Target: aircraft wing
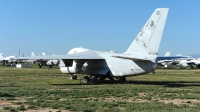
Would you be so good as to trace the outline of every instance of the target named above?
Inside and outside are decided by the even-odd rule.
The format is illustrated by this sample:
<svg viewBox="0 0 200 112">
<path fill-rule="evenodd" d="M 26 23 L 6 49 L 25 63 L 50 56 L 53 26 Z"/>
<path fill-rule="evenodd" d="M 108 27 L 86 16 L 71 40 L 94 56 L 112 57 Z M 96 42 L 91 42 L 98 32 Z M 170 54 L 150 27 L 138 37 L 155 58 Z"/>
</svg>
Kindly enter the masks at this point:
<svg viewBox="0 0 200 112">
<path fill-rule="evenodd" d="M 196 60 L 190 60 L 192 61 L 188 61 L 187 64 L 191 64 L 191 63 L 196 65 L 200 65 L 200 61 Z"/>
<path fill-rule="evenodd" d="M 44 60 L 42 59 L 47 60 L 53 60 L 68 59 L 76 59 L 74 60 L 83 59 L 105 59 L 103 58 L 94 51 L 90 50 L 88 51 L 80 52 L 71 54 L 63 55 L 57 55 L 47 56 L 43 56 L 27 57 L 20 57 L 16 59 L 19 60 L 31 60 L 29 59 L 36 60 Z"/>
</svg>

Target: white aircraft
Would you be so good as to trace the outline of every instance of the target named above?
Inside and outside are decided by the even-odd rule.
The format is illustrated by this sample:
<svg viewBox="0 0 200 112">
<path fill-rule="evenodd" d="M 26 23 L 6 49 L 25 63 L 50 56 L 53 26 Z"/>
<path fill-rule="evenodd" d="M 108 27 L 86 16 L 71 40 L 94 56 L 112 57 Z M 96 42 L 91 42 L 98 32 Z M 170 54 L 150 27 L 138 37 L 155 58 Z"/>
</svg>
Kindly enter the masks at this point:
<svg viewBox="0 0 200 112">
<path fill-rule="evenodd" d="M 197 68 L 200 68 L 200 58 L 193 60 L 190 61 L 194 64 L 195 64 L 196 67 L 197 65 Z"/>
<path fill-rule="evenodd" d="M 176 64 L 177 62 L 177 67 L 178 65 L 181 69 L 185 69 L 187 66 L 191 66 L 189 67 L 194 68 L 196 66 L 198 68 L 200 68 L 200 59 L 190 58 L 184 58 L 182 59 L 175 60 Z"/>
<path fill-rule="evenodd" d="M 170 68 L 172 63 L 171 59 L 166 58 L 169 57 L 171 57 L 171 53 L 170 52 L 166 52 L 166 54 L 164 56 L 165 59 L 160 58 L 162 59 L 159 58 L 161 57 L 156 58 L 158 59 L 157 64 L 161 66 L 163 68 Z"/>
<path fill-rule="evenodd" d="M 42 68 L 42 66 L 49 66 L 49 68 L 52 68 L 52 66 L 56 67 L 59 63 L 59 60 L 53 59 L 55 60 L 37 60 L 39 68 Z M 44 53 L 42 53 L 42 56 L 46 56 L 46 54 Z"/>
<path fill-rule="evenodd" d="M 3 58 L 3 53 L 0 53 L 0 62 L 2 62 L 4 57 Z"/>
<path fill-rule="evenodd" d="M 169 8 L 157 8 L 153 13 L 131 44 L 127 50 L 123 53 L 122 54 L 111 52 L 105 52 L 82 48 L 75 48 L 71 49 L 67 55 L 44 56 L 36 57 L 37 56 L 33 57 L 30 59 L 36 59 L 61 60 L 63 64 L 60 68 L 61 72 L 64 73 L 70 74 L 75 78 L 73 74 L 87 74 L 91 76 L 91 77 L 86 76 L 82 79 L 85 84 L 91 80 L 102 80 L 106 78 L 110 78 L 111 79 L 115 78 L 119 80 L 125 81 L 127 76 L 134 76 L 147 73 L 152 72 L 156 69 L 157 63 L 157 59 L 158 51 L 163 32 L 166 20 L 168 13 Z M 25 58 L 25 57 L 21 58 L 18 59 L 29 59 L 30 57 Z"/>
<path fill-rule="evenodd" d="M 13 64 L 11 63 L 16 62 L 16 56 L 12 55 L 14 56 L 11 56 L 3 57 L 3 53 L 0 53 L 0 62 L 2 62 L 4 66 L 6 63 L 10 63 Z"/>
<path fill-rule="evenodd" d="M 43 65 L 49 66 L 51 68 L 53 66 L 57 66 L 59 64 L 59 60 L 46 60 Z M 46 54 L 44 53 L 42 53 L 42 56 L 46 56 Z M 42 66 L 41 64 L 41 66 L 40 69 Z M 55 56 L 55 55 L 54 54 L 54 56 Z"/>
<path fill-rule="evenodd" d="M 3 59 L 3 53 L 0 53 L 0 60 Z"/>
<path fill-rule="evenodd" d="M 42 59 L 44 60 L 37 59 L 39 60 L 34 59 L 31 59 L 27 60 L 23 60 L 23 62 L 28 63 L 32 63 L 36 62 L 40 69 L 41 68 L 43 67 L 41 66 L 49 66 L 51 68 L 53 66 L 57 66 L 59 64 L 59 60 L 46 60 Z M 31 52 L 31 57 L 35 57 L 35 53 L 33 52 Z M 42 56 L 46 56 L 46 55 L 43 51 Z"/>
<path fill-rule="evenodd" d="M 165 52 L 167 53 L 163 56 L 171 56 L 171 52 Z"/>
<path fill-rule="evenodd" d="M 158 65 L 159 65 L 163 68 L 171 68 L 173 64 L 174 65 L 177 65 L 180 61 L 185 60 L 191 59 L 191 56 L 184 56 L 180 55 L 180 54 L 175 56 L 171 56 L 171 54 L 172 53 L 168 52 L 164 55 L 166 56 L 160 56 L 156 59 L 158 59 L 158 63 L 157 61 Z"/>
<path fill-rule="evenodd" d="M 27 63 L 32 63 L 32 64 L 37 61 L 34 59 L 30 59 L 28 60 L 24 60 L 20 62 Z M 31 52 L 31 57 L 35 57 L 35 56 L 34 52 Z"/>
</svg>

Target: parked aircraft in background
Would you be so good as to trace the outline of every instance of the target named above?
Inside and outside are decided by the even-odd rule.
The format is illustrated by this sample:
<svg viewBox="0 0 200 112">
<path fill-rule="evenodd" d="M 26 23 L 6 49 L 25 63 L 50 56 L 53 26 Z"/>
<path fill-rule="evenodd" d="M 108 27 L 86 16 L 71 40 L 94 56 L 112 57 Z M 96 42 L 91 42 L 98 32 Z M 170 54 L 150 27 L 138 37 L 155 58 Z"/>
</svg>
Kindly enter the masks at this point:
<svg viewBox="0 0 200 112">
<path fill-rule="evenodd" d="M 180 69 L 184 69 L 188 66 L 191 66 L 189 67 L 194 68 L 196 66 L 198 68 L 200 68 L 200 58 L 198 59 L 196 59 L 191 56 L 183 56 L 179 54 L 179 55 L 174 56 L 168 55 L 171 53 L 167 52 L 165 56 L 159 57 L 158 56 L 158 65 L 162 66 L 162 68 L 169 68 L 173 66 L 171 65 L 175 65 L 180 67 Z M 160 59 L 165 59 L 163 60 L 159 60 Z"/>
<path fill-rule="evenodd" d="M 200 68 L 200 58 L 197 59 L 193 60 L 190 61 L 193 63 L 193 64 L 199 68 Z"/>
<path fill-rule="evenodd" d="M 51 69 L 53 65 L 55 67 L 59 64 L 59 60 L 53 60 L 43 59 L 41 60 L 37 60 L 37 65 L 38 63 L 39 68 L 42 68 L 42 66 L 49 66 Z M 44 53 L 42 53 L 42 56 L 46 56 L 46 54 Z"/>
<path fill-rule="evenodd" d="M 51 68 L 53 66 L 57 66 L 59 64 L 59 60 L 49 60 L 41 59 L 43 60 L 37 59 L 31 59 L 27 60 L 24 60 L 24 62 L 26 62 L 31 63 L 29 62 L 34 63 L 35 61 L 35 64 L 36 62 L 40 69 L 41 68 L 43 67 L 41 66 L 49 66 Z M 31 57 L 35 57 L 35 53 L 33 52 L 31 52 Z M 46 56 L 46 54 L 44 53 L 42 53 L 42 56 Z"/>
<path fill-rule="evenodd" d="M 171 56 L 171 52 L 165 52 L 167 53 L 163 56 Z"/>
<path fill-rule="evenodd" d="M 198 68 L 200 68 L 200 59 L 190 58 L 184 58 L 182 59 L 178 59 L 173 61 L 178 64 L 176 65 L 178 66 L 182 69 L 184 69 L 188 66 L 191 66 L 189 67 L 194 68 L 196 66 Z"/>
<path fill-rule="evenodd" d="M 168 52 L 164 55 L 166 56 L 160 56 L 156 59 L 158 59 L 158 63 L 157 61 L 158 65 L 159 65 L 163 68 L 170 68 L 173 66 L 171 65 L 176 65 L 178 61 L 175 60 L 177 60 L 189 58 L 191 58 L 191 56 L 183 56 L 181 55 L 171 56 L 171 54 L 172 53 Z"/>
<path fill-rule="evenodd" d="M 3 53 L 0 53 L 0 60 L 4 59 L 3 58 Z"/>
<path fill-rule="evenodd" d="M 34 59 L 30 59 L 28 60 L 23 60 L 20 62 L 25 63 L 33 63 L 31 64 L 36 63 L 36 60 Z M 34 52 L 31 52 L 31 57 L 35 57 L 35 56 Z"/>
<path fill-rule="evenodd" d="M 0 62 L 2 62 L 4 66 L 6 63 L 10 63 L 13 64 L 11 63 L 16 62 L 16 56 L 12 55 L 14 56 L 11 56 L 3 57 L 3 53 L 1 53 L 0 56 Z"/>
<path fill-rule="evenodd" d="M 87 74 L 91 76 L 91 77 L 86 76 L 83 78 L 83 82 L 87 83 L 91 80 L 105 80 L 103 79 L 108 78 L 114 80 L 113 78 L 124 81 L 127 79 L 124 77 L 140 75 L 155 71 L 157 64 L 157 59 L 158 51 L 164 28 L 169 8 L 157 8 L 153 13 L 144 26 L 133 41 L 127 50 L 123 53 L 122 54 L 110 52 L 106 52 L 98 51 L 82 48 L 75 48 L 71 49 L 67 55 L 44 56 L 36 57 L 29 57 L 17 58 L 20 59 L 39 59 L 44 60 L 42 59 L 51 60 L 62 60 L 63 66 L 59 67 L 62 73 L 72 74 L 72 75 L 74 79 L 75 78 L 73 74 Z"/>
</svg>

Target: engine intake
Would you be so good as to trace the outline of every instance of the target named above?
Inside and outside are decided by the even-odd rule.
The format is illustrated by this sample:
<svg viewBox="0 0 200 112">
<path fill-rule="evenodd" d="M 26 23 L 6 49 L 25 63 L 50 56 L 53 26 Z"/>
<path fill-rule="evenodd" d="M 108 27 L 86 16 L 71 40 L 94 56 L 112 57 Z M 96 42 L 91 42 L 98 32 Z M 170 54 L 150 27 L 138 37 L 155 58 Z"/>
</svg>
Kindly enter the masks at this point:
<svg viewBox="0 0 200 112">
<path fill-rule="evenodd" d="M 71 67 L 60 67 L 60 69 L 62 73 L 66 73 L 71 74 L 84 72 L 86 69 L 86 67 L 81 64 L 77 64 L 74 60 L 73 63 Z"/>
</svg>

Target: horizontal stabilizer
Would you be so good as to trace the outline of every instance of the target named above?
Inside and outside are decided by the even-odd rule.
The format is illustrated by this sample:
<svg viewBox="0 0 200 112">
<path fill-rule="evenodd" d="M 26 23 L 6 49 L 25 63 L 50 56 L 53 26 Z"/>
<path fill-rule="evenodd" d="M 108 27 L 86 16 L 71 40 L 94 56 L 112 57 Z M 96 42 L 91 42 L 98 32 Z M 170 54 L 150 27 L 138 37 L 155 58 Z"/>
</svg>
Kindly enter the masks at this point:
<svg viewBox="0 0 200 112">
<path fill-rule="evenodd" d="M 149 60 L 151 58 L 152 61 L 155 62 L 156 61 L 156 58 L 151 58 L 153 55 L 154 57 L 157 56 L 160 43 L 165 25 L 166 19 L 167 18 L 168 12 L 170 10 L 168 8 L 157 8 L 153 13 L 144 26 L 143 27 L 138 34 L 130 46 L 129 47 L 126 52 L 122 53 L 126 55 L 132 55 L 132 57 L 135 57 L 134 54 L 140 54 L 140 56 L 136 56 L 136 57 L 139 57 L 139 60 L 146 60 L 145 58 L 143 59 L 144 55 L 145 57 L 148 57 Z M 123 57 L 120 58 L 127 58 L 123 56 Z M 140 57 L 140 56 L 143 56 L 143 57 Z"/>
</svg>

